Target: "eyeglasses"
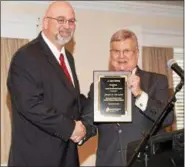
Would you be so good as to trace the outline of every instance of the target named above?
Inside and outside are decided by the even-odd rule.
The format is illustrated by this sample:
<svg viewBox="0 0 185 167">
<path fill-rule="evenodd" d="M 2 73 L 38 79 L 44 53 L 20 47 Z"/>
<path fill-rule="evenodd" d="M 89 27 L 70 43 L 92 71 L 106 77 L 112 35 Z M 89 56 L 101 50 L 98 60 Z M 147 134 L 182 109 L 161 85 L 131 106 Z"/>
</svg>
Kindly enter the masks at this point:
<svg viewBox="0 0 185 167">
<path fill-rule="evenodd" d="M 114 53 L 115 54 L 120 55 L 122 51 L 123 55 L 130 55 L 137 51 L 138 50 L 131 50 L 127 49 L 123 50 L 111 49 L 110 51 Z"/>
<path fill-rule="evenodd" d="M 75 25 L 76 21 L 76 19 L 70 19 L 68 20 L 63 17 L 54 18 L 52 17 L 45 17 L 47 18 L 56 20 L 58 23 L 59 24 L 61 24 L 62 25 L 67 23 L 67 21 L 70 26 L 71 26 Z"/>
</svg>

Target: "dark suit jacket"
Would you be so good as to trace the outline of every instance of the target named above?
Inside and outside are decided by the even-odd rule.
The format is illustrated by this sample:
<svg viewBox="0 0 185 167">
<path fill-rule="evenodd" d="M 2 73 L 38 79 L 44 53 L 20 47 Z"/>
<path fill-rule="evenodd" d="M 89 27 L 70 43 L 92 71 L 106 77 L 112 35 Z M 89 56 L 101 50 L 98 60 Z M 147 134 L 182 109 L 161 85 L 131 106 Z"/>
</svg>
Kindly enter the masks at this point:
<svg viewBox="0 0 185 167">
<path fill-rule="evenodd" d="M 127 151 L 127 146 L 130 142 L 142 139 L 145 133 L 152 127 L 153 123 L 158 117 L 162 111 L 166 104 L 169 97 L 168 90 L 168 84 L 166 76 L 154 73 L 143 71 L 139 69 L 137 75 L 139 75 L 141 80 L 141 89 L 147 93 L 149 97 L 147 106 L 146 111 L 142 111 L 137 107 L 135 105 L 135 99 L 136 98 L 132 97 L 132 123 L 121 123 L 118 125 L 115 123 L 99 123 L 95 124 L 98 129 L 98 145 L 96 161 L 96 166 L 125 166 L 127 159 L 126 155 Z M 170 114 L 166 120 L 165 119 L 165 124 L 168 125 L 172 123 L 173 119 L 173 114 Z M 93 84 L 91 90 L 89 94 L 89 99 L 93 100 Z"/>
<path fill-rule="evenodd" d="M 11 97 L 12 107 L 12 140 L 8 165 L 11 166 L 49 166 L 74 167 L 79 166 L 79 162 L 77 150 L 77 146 L 69 139 L 74 129 L 75 125 L 74 120 L 79 120 L 82 106 L 81 105 L 79 85 L 76 74 L 74 60 L 71 54 L 67 50 L 66 53 L 73 75 L 75 87 L 70 83 L 56 59 L 47 45 L 40 34 L 37 38 L 19 49 L 15 54 L 12 59 L 9 71 L 7 83 Z M 85 104 L 85 100 L 83 96 L 83 104 Z"/>
</svg>

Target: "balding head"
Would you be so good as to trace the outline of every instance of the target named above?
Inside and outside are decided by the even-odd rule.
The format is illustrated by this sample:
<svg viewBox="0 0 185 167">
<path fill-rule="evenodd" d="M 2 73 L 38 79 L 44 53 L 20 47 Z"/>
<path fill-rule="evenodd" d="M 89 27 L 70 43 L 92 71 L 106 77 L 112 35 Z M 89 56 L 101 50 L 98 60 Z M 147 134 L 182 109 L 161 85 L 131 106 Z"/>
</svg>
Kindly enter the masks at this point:
<svg viewBox="0 0 185 167">
<path fill-rule="evenodd" d="M 62 14 L 66 12 L 70 12 L 74 14 L 75 15 L 73 8 L 70 3 L 63 1 L 59 1 L 51 3 L 46 11 L 45 16 L 46 17 L 48 16 L 53 17 L 62 16 Z"/>
<path fill-rule="evenodd" d="M 48 9 L 47 9 L 43 19 L 43 29 L 42 29 L 47 38 L 60 50 L 64 45 L 70 41 L 74 33 L 76 25 L 75 24 L 75 15 L 74 10 L 71 5 L 67 2 L 61 1 L 56 1 L 58 2 L 53 2 L 53 3 L 49 5 Z"/>
</svg>

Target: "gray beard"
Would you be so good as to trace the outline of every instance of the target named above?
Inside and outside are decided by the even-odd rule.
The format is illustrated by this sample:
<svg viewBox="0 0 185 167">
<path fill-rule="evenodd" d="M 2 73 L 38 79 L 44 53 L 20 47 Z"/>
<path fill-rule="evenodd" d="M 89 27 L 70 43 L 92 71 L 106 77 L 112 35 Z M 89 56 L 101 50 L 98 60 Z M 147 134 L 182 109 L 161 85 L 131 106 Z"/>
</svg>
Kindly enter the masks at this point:
<svg viewBox="0 0 185 167">
<path fill-rule="evenodd" d="M 64 45 L 68 43 L 72 38 L 72 33 L 71 36 L 70 36 L 66 38 L 61 37 L 58 33 L 56 37 L 56 42 L 60 45 Z"/>
</svg>

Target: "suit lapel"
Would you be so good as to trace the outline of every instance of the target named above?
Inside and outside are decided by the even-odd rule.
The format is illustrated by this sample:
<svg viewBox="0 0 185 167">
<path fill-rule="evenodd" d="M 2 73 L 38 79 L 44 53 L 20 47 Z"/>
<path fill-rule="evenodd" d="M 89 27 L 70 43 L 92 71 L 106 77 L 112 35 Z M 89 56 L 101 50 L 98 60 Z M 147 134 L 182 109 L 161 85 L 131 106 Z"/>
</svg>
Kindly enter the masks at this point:
<svg viewBox="0 0 185 167">
<path fill-rule="evenodd" d="M 148 89 L 148 80 L 149 82 L 148 76 L 146 76 L 144 71 L 142 71 L 138 66 L 137 69 L 136 76 L 137 74 L 140 78 L 140 85 L 141 89 L 145 92 L 149 92 L 147 91 Z M 144 113 L 137 107 L 135 107 L 137 111 L 138 111 L 142 114 Z M 134 106 L 135 104 L 135 97 L 134 99 Z"/>
<path fill-rule="evenodd" d="M 43 39 L 41 35 L 41 32 L 38 37 L 39 40 L 42 46 L 44 54 L 45 55 L 47 60 L 51 65 L 54 69 L 61 80 L 62 82 L 68 90 L 72 93 L 77 95 L 77 91 L 76 90 L 70 82 L 68 78 L 66 76 L 60 65 L 51 51 Z M 71 66 L 71 63 L 70 64 Z M 73 74 L 73 71 L 72 72 Z"/>
<path fill-rule="evenodd" d="M 132 117 L 133 122 L 134 120 L 138 120 L 137 119 L 138 112 L 141 112 L 142 113 L 139 108 L 135 106 L 136 99 L 135 98 L 133 94 L 132 95 L 132 112 L 133 110 L 132 115 L 133 119 Z M 143 88 L 145 88 L 145 84 L 144 75 L 141 69 L 137 66 L 137 68 L 136 75 L 140 77 L 140 83 L 141 89 L 145 91 Z"/>
<path fill-rule="evenodd" d="M 146 92 L 147 92 L 149 84 L 148 82 L 149 80 L 147 75 L 145 75 L 145 73 L 139 68 L 138 68 L 136 76 L 137 74 L 140 78 L 140 85 L 142 90 Z"/>
<path fill-rule="evenodd" d="M 65 50 L 68 61 L 69 62 L 73 77 L 75 89 L 78 91 L 79 91 L 79 85 L 76 73 L 75 66 L 74 62 L 71 55 L 70 54 L 67 50 Z"/>
</svg>

